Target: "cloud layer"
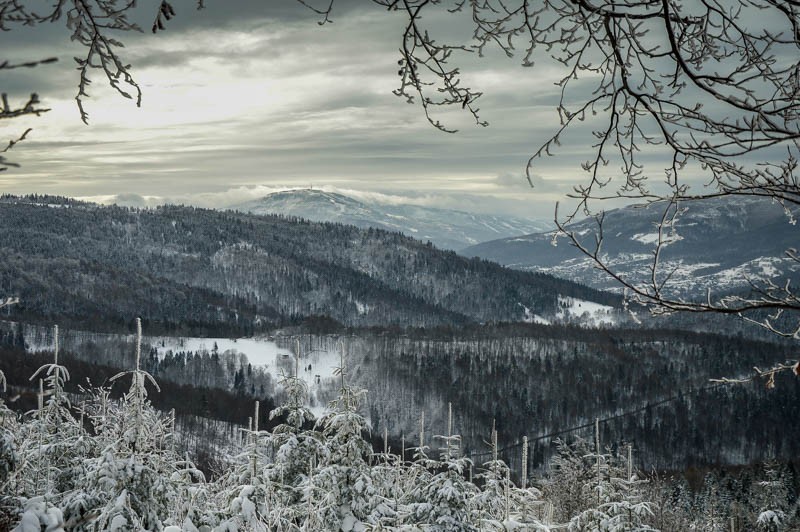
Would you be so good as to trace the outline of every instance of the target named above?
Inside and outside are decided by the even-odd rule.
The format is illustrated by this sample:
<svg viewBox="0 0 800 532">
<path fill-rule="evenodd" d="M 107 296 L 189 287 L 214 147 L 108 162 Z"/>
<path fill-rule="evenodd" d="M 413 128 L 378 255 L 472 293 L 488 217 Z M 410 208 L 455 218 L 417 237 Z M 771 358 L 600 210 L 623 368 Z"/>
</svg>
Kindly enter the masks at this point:
<svg viewBox="0 0 800 532">
<path fill-rule="evenodd" d="M 90 126 L 81 125 L 73 97 L 78 79 L 71 56 L 82 51 L 69 43 L 66 31 L 57 25 L 16 29 L 0 36 L 0 48 L 8 59 L 19 60 L 59 55 L 59 64 L 5 75 L 5 91 L 20 100 L 35 89 L 53 110 L 40 118 L 11 121 L 2 131 L 7 138 L 29 126 L 35 128 L 30 138 L 12 153 L 22 168 L 0 175 L 0 191 L 17 193 L 34 192 L 90 197 L 116 196 L 166 198 L 206 205 L 224 202 L 238 195 L 284 187 L 315 185 L 365 192 L 381 192 L 443 206 L 552 218 L 553 204 L 585 177 L 579 164 L 591 155 L 591 138 L 579 135 L 554 158 L 536 162 L 534 190 L 523 175 L 529 156 L 558 128 L 556 80 L 561 72 L 545 61 L 532 70 L 519 67 L 519 59 L 491 53 L 483 59 L 468 56 L 460 59 L 466 81 L 486 93 L 480 106 L 491 127 L 477 128 L 465 113 L 444 110 L 438 118 L 461 131 L 453 135 L 441 133 L 428 125 L 420 108 L 393 96 L 403 18 L 362 2 L 338 2 L 333 24 L 319 26 L 314 14 L 291 2 L 273 3 L 249 2 L 210 2 L 206 12 L 183 12 L 160 34 L 123 35 L 125 54 L 144 93 L 142 109 L 115 94 L 97 73 L 90 91 Z M 440 25 L 446 37 L 467 38 L 468 24 Z M 139 15 L 145 28 L 152 12 Z"/>
</svg>

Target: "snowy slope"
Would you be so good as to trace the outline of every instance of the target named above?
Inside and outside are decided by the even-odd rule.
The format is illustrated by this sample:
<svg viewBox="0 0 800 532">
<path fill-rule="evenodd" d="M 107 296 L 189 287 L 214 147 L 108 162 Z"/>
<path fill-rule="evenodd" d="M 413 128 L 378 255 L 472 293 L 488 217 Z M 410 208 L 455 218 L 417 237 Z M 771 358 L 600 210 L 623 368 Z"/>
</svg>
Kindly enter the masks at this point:
<svg viewBox="0 0 800 532">
<path fill-rule="evenodd" d="M 661 236 L 665 244 L 660 258 L 662 275 L 674 270 L 669 287 L 681 294 L 703 295 L 710 288 L 716 291 L 738 290 L 748 286 L 747 279 L 766 278 L 784 279 L 800 277 L 800 265 L 786 256 L 786 250 L 797 246 L 798 231 L 781 207 L 768 201 L 744 198 L 726 198 L 722 201 L 710 200 L 683 205 L 689 210 L 680 217 L 674 230 Z M 563 238 L 553 247 L 551 233 L 542 233 L 487 242 L 464 250 L 464 254 L 496 261 L 516 269 L 545 272 L 602 289 L 619 290 L 617 284 Z M 663 213 L 664 204 L 656 204 L 643 208 L 629 207 L 606 212 L 603 230 L 604 238 L 603 251 L 608 263 L 625 278 L 635 282 L 643 282 L 649 278 L 653 251 L 659 238 L 656 226 Z M 597 228 L 595 220 L 585 220 L 567 226 L 591 249 Z"/>
<path fill-rule="evenodd" d="M 571 296 L 613 306 L 619 298 L 548 276 L 515 271 L 485 261 L 471 260 L 398 233 L 339 224 L 175 206 L 144 210 L 86 205 L 56 210 L 24 202 L 24 198 L 0 199 L 0 246 L 8 259 L 0 262 L 0 284 L 11 288 L 21 302 L 10 310 L 10 315 L 40 316 L 45 320 L 98 316 L 109 322 L 138 315 L 148 322 L 191 323 L 188 335 L 245 336 L 287 323 L 326 317 L 346 326 L 381 325 L 426 326 L 523 319 L 522 304 L 548 320 L 555 311 L 557 295 Z"/>
<path fill-rule="evenodd" d="M 568 297 L 559 297 L 559 310 L 556 315 L 556 320 L 562 322 L 569 322 L 591 327 L 606 326 L 612 326 L 618 324 L 621 320 L 621 314 L 613 307 L 589 301 Z"/>
<path fill-rule="evenodd" d="M 332 349 L 316 350 L 306 353 L 300 352 L 299 357 L 295 357 L 295 352 L 280 347 L 274 342 L 266 338 L 241 338 L 237 339 L 221 338 L 177 337 L 144 337 L 143 342 L 157 348 L 159 356 L 165 356 L 168 351 L 177 352 L 189 352 L 197 354 L 217 352 L 222 357 L 235 357 L 240 354 L 246 356 L 250 364 L 262 367 L 277 383 L 285 375 L 293 375 L 297 370 L 297 376 L 305 382 L 309 391 L 309 406 L 316 416 L 321 416 L 326 409 L 328 392 L 335 387 L 334 369 L 340 364 L 339 353 Z"/>
<path fill-rule="evenodd" d="M 295 358 L 295 351 L 280 347 L 277 343 L 265 337 L 230 339 L 226 338 L 175 337 L 163 336 L 144 336 L 142 342 L 147 352 L 148 346 L 155 348 L 159 357 L 180 353 L 199 355 L 216 353 L 222 358 L 232 357 L 238 364 L 244 354 L 247 363 L 259 368 L 272 377 L 273 382 L 278 382 L 286 375 L 293 375 L 297 369 L 297 376 L 307 384 L 309 392 L 309 407 L 318 417 L 324 412 L 328 402 L 337 388 L 338 379 L 334 374 L 334 369 L 341 364 L 338 350 L 333 347 L 324 349 L 300 350 L 300 356 Z M 82 331 L 62 330 L 60 340 L 61 348 L 73 352 L 85 351 L 87 344 L 102 346 L 110 358 L 118 363 L 133 352 L 136 338 L 132 335 L 107 334 Z M 28 325 L 25 330 L 26 351 L 30 353 L 51 352 L 54 346 L 50 328 Z"/>
</svg>

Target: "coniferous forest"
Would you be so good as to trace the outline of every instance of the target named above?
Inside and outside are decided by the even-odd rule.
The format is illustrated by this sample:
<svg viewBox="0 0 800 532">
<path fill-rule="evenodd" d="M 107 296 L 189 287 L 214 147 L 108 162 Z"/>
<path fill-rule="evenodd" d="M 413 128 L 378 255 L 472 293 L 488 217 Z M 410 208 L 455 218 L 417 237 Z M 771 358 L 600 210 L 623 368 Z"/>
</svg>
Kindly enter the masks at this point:
<svg viewBox="0 0 800 532">
<path fill-rule="evenodd" d="M 620 297 L 546 275 L 514 271 L 487 261 L 465 258 L 396 233 L 272 216 L 260 216 L 176 206 L 145 210 L 89 205 L 63 198 L 6 196 L 0 199 L 0 247 L 7 252 L 0 266 L 0 291 L 17 294 L 21 304 L 13 312 L 21 318 L 54 320 L 107 330 L 129 322 L 132 315 L 141 316 L 150 331 L 209 334 L 233 331 L 246 335 L 321 315 L 351 326 L 399 325 L 430 326 L 495 321 L 521 321 L 527 309 L 545 317 L 557 313 L 558 295 L 618 306 Z"/>
<path fill-rule="evenodd" d="M 0 532 L 783 532 L 800 531 L 800 291 L 796 221 L 800 213 L 800 0 L 450 0 L 301 0 L 285 2 L 86 0 L 0 1 L 0 126 L 0 216 Z"/>
<path fill-rule="evenodd" d="M 41 378 L 37 405 L 20 418 L 2 404 L 2 480 L 9 494 L 3 497 L 4 526 L 18 531 L 41 530 L 370 530 L 551 530 L 557 522 L 572 530 L 676 530 L 777 529 L 797 526 L 796 499 L 797 478 L 793 466 L 769 460 L 760 466 L 685 478 L 642 474 L 633 464 L 631 446 L 599 447 L 600 431 L 593 441 L 555 439 L 555 451 L 546 475 L 528 476 L 528 446 L 522 447 L 521 468 L 514 471 L 501 457 L 496 427 L 489 433 L 489 454 L 480 462 L 466 456 L 449 403 L 441 429 L 427 424 L 422 413 L 417 437 L 393 447 L 386 436 L 374 446 L 368 441 L 369 425 L 359 411 L 368 391 L 352 385 L 342 354 L 338 390 L 326 413 L 318 418 L 306 407 L 307 385 L 296 376 L 285 376 L 280 383 L 284 399 L 276 406 L 253 401 L 248 426 L 213 450 L 217 460 L 204 471 L 184 452 L 176 408 L 168 413 L 155 409 L 149 397 L 154 392 L 167 392 L 142 365 L 141 332 L 137 334 L 133 369 L 112 376 L 125 389 L 119 397 L 112 396 L 108 387 L 81 387 L 78 395 L 67 390 L 73 378 L 55 343 L 51 360 L 36 369 L 31 378 Z"/>
<path fill-rule="evenodd" d="M 2 221 L 0 282 L 4 292 L 20 294 L 21 303 L 5 307 L 0 325 L 0 358 L 3 362 L 2 528 L 13 530 L 510 530 L 790 530 L 798 526 L 796 461 L 800 432 L 789 422 L 800 414 L 800 384 L 793 375 L 781 374 L 768 389 L 761 380 L 732 385 L 718 379 L 739 376 L 749 366 L 771 367 L 792 357 L 792 344 L 736 326 L 720 335 L 717 320 L 630 320 L 620 308 L 619 297 L 545 275 L 525 273 L 445 252 L 395 233 L 293 219 L 178 207 L 139 210 L 99 206 L 61 198 L 5 196 L 0 203 Z M 165 347 L 169 338 L 184 346 L 184 338 L 260 338 L 283 350 L 272 369 L 234 349 Z M 335 354 L 337 368 L 330 372 L 313 364 L 313 353 Z"/>
</svg>

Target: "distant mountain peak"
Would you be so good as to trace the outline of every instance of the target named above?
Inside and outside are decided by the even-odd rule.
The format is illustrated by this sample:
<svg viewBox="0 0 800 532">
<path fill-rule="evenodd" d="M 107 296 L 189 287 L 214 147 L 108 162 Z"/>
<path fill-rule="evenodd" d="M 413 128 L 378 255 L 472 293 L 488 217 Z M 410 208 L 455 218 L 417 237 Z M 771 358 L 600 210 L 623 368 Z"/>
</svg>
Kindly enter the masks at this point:
<svg viewBox="0 0 800 532">
<path fill-rule="evenodd" d="M 350 197 L 339 193 L 327 191 L 320 189 L 305 188 L 301 189 L 290 189 L 271 193 L 255 201 L 269 200 L 276 198 L 298 198 L 311 199 L 315 198 L 320 199 L 330 199 L 335 201 L 348 202 L 357 201 Z"/>
<path fill-rule="evenodd" d="M 401 233 L 423 241 L 429 240 L 439 248 L 459 250 L 484 241 L 510 236 L 543 231 L 551 229 L 551 224 L 538 220 L 498 215 L 482 214 L 417 205 L 409 203 L 390 204 L 360 199 L 340 193 L 311 188 L 287 190 L 273 193 L 253 201 L 232 206 L 236 209 L 255 214 L 279 214 L 303 218 L 314 221 L 343 223 L 363 228 L 371 227 Z"/>
</svg>

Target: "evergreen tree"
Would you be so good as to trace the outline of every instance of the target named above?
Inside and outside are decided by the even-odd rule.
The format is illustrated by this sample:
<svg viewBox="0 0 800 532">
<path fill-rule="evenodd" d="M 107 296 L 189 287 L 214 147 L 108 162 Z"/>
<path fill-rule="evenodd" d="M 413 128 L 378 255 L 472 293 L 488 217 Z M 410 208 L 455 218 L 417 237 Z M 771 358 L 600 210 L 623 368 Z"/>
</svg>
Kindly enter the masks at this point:
<svg viewBox="0 0 800 532">
<path fill-rule="evenodd" d="M 764 465 L 764 478 L 753 485 L 751 502 L 756 510 L 757 516 L 755 524 L 757 530 L 767 532 L 778 532 L 786 529 L 789 517 L 790 493 L 784 469 L 779 464 L 767 461 Z"/>
</svg>

